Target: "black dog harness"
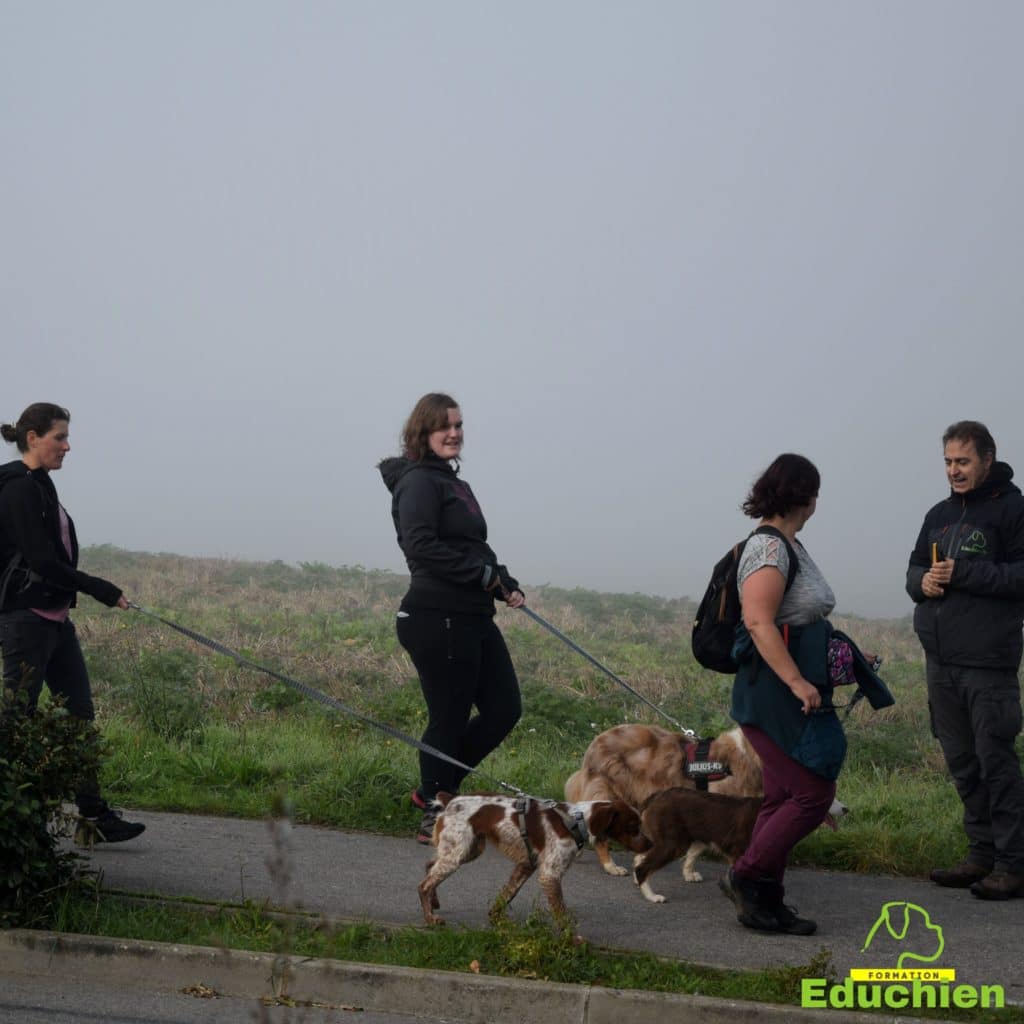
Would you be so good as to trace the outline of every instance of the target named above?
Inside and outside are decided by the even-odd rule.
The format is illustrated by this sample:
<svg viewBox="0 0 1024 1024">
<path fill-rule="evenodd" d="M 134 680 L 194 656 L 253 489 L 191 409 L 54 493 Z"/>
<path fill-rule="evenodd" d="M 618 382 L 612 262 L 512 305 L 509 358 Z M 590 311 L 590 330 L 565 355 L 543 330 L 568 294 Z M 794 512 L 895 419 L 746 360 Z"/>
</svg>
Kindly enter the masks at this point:
<svg viewBox="0 0 1024 1024">
<path fill-rule="evenodd" d="M 554 800 L 539 801 L 527 796 L 515 800 L 514 809 L 517 816 L 520 834 L 526 850 L 531 868 L 536 868 L 537 854 L 528 838 L 526 818 L 531 802 L 535 802 L 541 811 L 553 810 L 565 826 L 579 851 L 588 841 L 589 835 L 582 811 L 577 809 L 570 812 Z"/>
<path fill-rule="evenodd" d="M 712 739 L 708 738 L 685 745 L 685 775 L 694 780 L 697 789 L 701 791 L 707 791 L 709 782 L 721 780 L 732 774 L 728 765 L 722 762 L 709 760 L 710 750 Z"/>
</svg>

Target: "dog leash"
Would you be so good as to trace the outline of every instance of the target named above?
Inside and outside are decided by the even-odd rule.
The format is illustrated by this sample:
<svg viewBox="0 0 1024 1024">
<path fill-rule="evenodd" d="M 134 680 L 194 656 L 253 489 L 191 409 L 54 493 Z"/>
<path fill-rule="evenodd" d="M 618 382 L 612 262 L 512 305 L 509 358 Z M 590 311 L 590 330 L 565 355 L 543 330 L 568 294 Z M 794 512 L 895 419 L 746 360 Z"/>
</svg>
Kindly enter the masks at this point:
<svg viewBox="0 0 1024 1024">
<path fill-rule="evenodd" d="M 520 610 L 555 636 L 635 697 L 675 726 L 677 730 L 681 732 L 691 739 L 698 739 L 697 734 L 692 730 L 684 727 L 661 708 L 654 704 L 563 633 L 556 627 L 524 604 L 519 606 Z"/>
<path fill-rule="evenodd" d="M 387 724 L 376 721 L 336 699 L 302 682 L 247 658 L 223 644 L 166 618 L 129 600 L 128 607 L 153 619 L 197 643 L 234 660 L 239 665 L 263 673 L 327 707 L 350 716 L 418 750 L 480 777 L 523 798 L 528 797 L 519 787 L 491 776 L 452 757 L 432 746 L 416 739 Z"/>
</svg>

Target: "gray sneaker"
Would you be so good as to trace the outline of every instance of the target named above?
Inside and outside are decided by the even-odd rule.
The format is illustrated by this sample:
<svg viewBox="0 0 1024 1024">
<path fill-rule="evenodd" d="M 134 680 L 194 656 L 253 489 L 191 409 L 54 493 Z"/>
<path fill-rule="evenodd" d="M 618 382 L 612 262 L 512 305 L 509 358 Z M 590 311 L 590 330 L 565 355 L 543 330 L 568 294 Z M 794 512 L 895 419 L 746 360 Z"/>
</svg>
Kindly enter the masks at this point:
<svg viewBox="0 0 1024 1024">
<path fill-rule="evenodd" d="M 440 812 L 432 807 L 428 807 L 424 812 L 416 836 L 416 841 L 424 845 L 433 845 L 434 828 Z"/>
</svg>

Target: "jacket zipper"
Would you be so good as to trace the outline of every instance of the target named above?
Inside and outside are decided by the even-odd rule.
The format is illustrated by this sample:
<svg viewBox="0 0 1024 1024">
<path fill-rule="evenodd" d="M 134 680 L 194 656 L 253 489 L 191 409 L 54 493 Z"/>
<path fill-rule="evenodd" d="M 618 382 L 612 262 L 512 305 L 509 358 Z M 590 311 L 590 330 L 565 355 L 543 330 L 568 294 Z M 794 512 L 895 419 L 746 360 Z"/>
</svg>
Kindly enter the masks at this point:
<svg viewBox="0 0 1024 1024">
<path fill-rule="evenodd" d="M 942 660 L 941 644 L 939 626 L 944 598 L 936 604 L 934 620 L 935 626 L 935 642 L 939 660 Z M 961 514 L 954 527 L 955 531 L 952 544 L 955 543 L 961 532 L 960 528 L 966 515 L 966 497 L 961 499 L 962 508 Z M 959 553 L 960 544 L 956 544 L 955 550 L 951 549 L 943 552 L 944 559 L 955 558 Z"/>
</svg>

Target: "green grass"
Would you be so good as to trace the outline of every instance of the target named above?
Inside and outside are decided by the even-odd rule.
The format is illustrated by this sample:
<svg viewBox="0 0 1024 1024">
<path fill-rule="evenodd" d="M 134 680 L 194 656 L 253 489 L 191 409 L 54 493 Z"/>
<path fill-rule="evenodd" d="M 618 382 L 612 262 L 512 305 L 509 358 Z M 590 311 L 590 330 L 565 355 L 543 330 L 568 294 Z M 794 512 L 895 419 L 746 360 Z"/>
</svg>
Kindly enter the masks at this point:
<svg viewBox="0 0 1024 1024">
<path fill-rule="evenodd" d="M 246 950 L 445 971 L 471 971 L 487 975 L 781 1004 L 799 1006 L 802 978 L 836 978 L 828 949 L 820 948 L 804 965 L 756 972 L 717 970 L 642 953 L 621 954 L 588 944 L 538 913 L 521 923 L 504 920 L 486 930 L 448 927 L 384 929 L 369 923 L 352 923 L 330 927 L 313 925 L 308 917 L 268 912 L 265 906 L 253 903 L 207 908 L 102 894 L 91 898 L 73 897 L 63 903 L 58 930 L 121 938 Z M 904 1017 L 937 1016 L 951 1020 L 1024 1024 L 1024 1009 L 1012 1007 L 997 1011 L 944 1011 L 932 1014 L 901 1010 Z"/>
</svg>

